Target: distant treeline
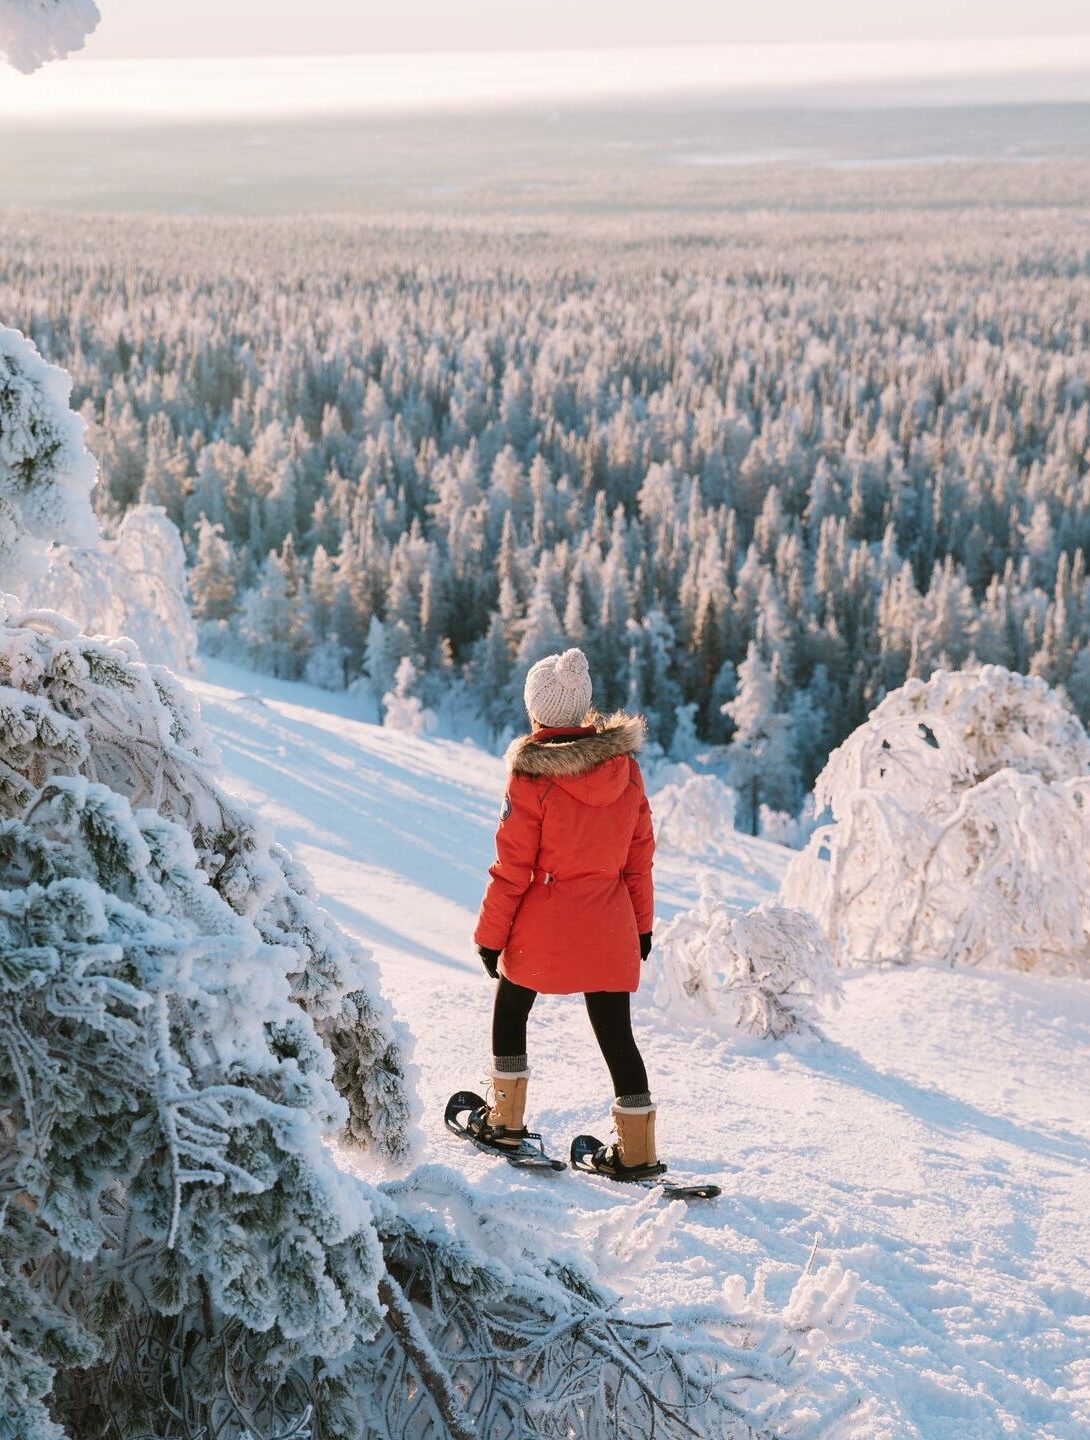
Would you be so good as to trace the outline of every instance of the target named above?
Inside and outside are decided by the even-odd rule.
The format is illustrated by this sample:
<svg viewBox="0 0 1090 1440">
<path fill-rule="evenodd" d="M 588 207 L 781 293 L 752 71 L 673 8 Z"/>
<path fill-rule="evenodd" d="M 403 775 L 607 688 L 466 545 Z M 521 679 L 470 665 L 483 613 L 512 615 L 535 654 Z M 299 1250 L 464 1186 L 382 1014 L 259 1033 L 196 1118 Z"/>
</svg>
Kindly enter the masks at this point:
<svg viewBox="0 0 1090 1440">
<path fill-rule="evenodd" d="M 601 706 L 639 705 L 667 748 L 681 726 L 719 744 L 774 733 L 777 764 L 761 798 L 793 808 L 830 751 L 891 687 L 975 656 L 1063 684 L 1083 718 L 1090 717 L 1090 240 L 1077 213 L 981 211 L 662 220 L 639 227 L 504 229 L 375 228 L 361 223 L 19 218 L 0 233 L 0 316 L 30 332 L 47 358 L 70 368 L 103 470 L 97 506 L 109 525 L 137 500 L 163 504 L 182 531 L 191 560 L 192 603 L 210 643 L 242 647 L 254 665 L 336 686 L 366 672 L 382 695 L 403 659 L 398 685 L 433 706 L 454 688 L 498 731 L 513 721 L 527 665 L 567 641 L 588 650 Z"/>
</svg>

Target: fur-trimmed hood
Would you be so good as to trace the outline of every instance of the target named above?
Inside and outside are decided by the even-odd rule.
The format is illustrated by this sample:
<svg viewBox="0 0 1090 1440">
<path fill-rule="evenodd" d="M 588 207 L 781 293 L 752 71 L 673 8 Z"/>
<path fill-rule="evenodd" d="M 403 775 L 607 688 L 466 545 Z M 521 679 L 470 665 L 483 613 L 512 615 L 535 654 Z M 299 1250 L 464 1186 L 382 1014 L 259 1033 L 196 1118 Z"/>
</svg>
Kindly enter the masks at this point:
<svg viewBox="0 0 1090 1440">
<path fill-rule="evenodd" d="M 554 779 L 581 775 L 614 758 L 636 754 L 646 740 L 646 723 L 643 716 L 618 711 L 606 717 L 593 712 L 586 719 L 596 727 L 593 734 L 537 739 L 531 734 L 516 738 L 507 749 L 505 759 L 509 773 Z"/>
</svg>

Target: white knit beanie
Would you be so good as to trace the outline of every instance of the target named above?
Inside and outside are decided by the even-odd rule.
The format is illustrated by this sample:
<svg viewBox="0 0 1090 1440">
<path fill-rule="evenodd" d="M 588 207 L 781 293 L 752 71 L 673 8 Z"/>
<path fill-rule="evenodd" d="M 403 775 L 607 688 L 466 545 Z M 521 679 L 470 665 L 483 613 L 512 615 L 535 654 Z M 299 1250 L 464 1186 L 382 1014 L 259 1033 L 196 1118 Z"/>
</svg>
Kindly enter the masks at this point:
<svg viewBox="0 0 1090 1440">
<path fill-rule="evenodd" d="M 561 654 L 547 656 L 532 666 L 527 676 L 524 692 L 524 699 L 530 719 L 545 727 L 573 727 L 581 725 L 591 703 L 592 688 L 587 658 L 579 648 L 570 648 Z"/>
</svg>

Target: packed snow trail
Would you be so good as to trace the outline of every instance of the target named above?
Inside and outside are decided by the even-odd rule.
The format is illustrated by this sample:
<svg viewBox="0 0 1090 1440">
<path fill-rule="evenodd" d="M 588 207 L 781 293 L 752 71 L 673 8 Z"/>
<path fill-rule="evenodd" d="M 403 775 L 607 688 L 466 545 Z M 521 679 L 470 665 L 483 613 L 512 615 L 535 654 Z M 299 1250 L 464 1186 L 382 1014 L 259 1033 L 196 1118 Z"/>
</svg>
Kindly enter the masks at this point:
<svg viewBox="0 0 1090 1440">
<path fill-rule="evenodd" d="M 605 1281 L 667 1311 L 719 1296 L 729 1276 L 762 1277 L 769 1296 L 782 1305 L 817 1239 L 819 1262 L 836 1257 L 863 1278 L 856 1309 L 862 1335 L 832 1352 L 828 1365 L 874 1401 L 865 1440 L 1085 1440 L 1090 1422 L 1090 985 L 1010 974 L 924 969 L 848 975 L 843 1008 L 824 1019 L 825 1039 L 774 1045 L 683 1027 L 655 1011 L 647 988 L 636 999 L 636 1031 L 651 1071 L 662 1154 L 686 1177 L 721 1181 L 725 1195 L 693 1210 L 571 1175 L 527 1176 L 460 1143 L 442 1125 L 443 1104 L 455 1088 L 478 1089 L 487 1069 L 491 991 L 470 940 L 503 788 L 503 763 L 467 744 L 407 736 L 353 720 L 351 700 L 212 663 L 193 686 L 236 788 L 276 823 L 278 834 L 310 867 L 327 908 L 375 950 L 387 994 L 414 1031 L 425 1108 L 426 1160 L 463 1170 L 484 1193 L 540 1229 L 555 1252 L 566 1245 L 593 1256 Z M 530 1018 L 531 1124 L 561 1154 L 574 1134 L 608 1125 L 609 1082 L 578 997 L 542 997 Z M 774 895 L 789 852 L 739 836 L 715 865 L 731 898 L 747 905 Z M 699 863 L 663 852 L 655 864 L 660 921 L 697 898 Z"/>
</svg>

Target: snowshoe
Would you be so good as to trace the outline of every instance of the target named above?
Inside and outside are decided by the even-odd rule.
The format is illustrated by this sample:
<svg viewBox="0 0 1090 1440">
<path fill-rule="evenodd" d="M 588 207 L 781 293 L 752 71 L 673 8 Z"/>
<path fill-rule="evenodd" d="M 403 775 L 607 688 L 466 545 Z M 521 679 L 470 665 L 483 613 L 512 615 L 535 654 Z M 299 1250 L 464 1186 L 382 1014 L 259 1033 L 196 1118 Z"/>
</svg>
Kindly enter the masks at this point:
<svg viewBox="0 0 1090 1440">
<path fill-rule="evenodd" d="M 572 1140 L 570 1160 L 573 1169 L 616 1182 L 636 1185 L 650 1189 L 661 1188 L 665 1198 L 682 1200 L 714 1198 L 721 1194 L 721 1188 L 714 1184 L 676 1184 L 659 1178 L 667 1172 L 667 1165 L 662 1161 L 653 1165 L 624 1167 L 610 1155 L 610 1149 L 594 1136 L 581 1135 Z"/>
<path fill-rule="evenodd" d="M 541 1135 L 524 1129 L 516 1144 L 492 1138 L 487 1122 L 488 1104 L 481 1096 L 473 1092 L 461 1091 L 453 1094 L 447 1103 L 444 1114 L 445 1124 L 453 1133 L 466 1140 L 485 1153 L 500 1157 L 517 1168 L 552 1171 L 566 1169 L 566 1162 L 549 1156 L 545 1151 Z"/>
</svg>

